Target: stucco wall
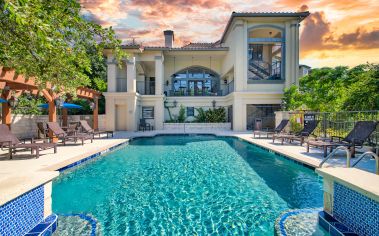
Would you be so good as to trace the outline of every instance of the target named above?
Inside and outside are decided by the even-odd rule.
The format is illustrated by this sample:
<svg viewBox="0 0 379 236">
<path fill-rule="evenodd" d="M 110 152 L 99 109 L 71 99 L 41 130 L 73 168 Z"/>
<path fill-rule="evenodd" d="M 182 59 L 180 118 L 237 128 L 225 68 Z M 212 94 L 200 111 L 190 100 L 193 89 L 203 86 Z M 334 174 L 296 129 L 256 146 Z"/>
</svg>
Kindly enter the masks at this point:
<svg viewBox="0 0 379 236">
<path fill-rule="evenodd" d="M 27 137 L 35 137 L 37 134 L 37 128 L 36 123 L 39 122 L 48 122 L 48 116 L 46 115 L 12 115 L 11 132 L 20 138 Z M 88 120 L 92 122 L 92 115 L 69 115 L 68 118 L 68 122 L 72 122 L 77 121 L 84 119 Z M 106 129 L 105 122 L 105 115 L 99 115 L 99 128 L 100 130 L 104 130 Z"/>
</svg>

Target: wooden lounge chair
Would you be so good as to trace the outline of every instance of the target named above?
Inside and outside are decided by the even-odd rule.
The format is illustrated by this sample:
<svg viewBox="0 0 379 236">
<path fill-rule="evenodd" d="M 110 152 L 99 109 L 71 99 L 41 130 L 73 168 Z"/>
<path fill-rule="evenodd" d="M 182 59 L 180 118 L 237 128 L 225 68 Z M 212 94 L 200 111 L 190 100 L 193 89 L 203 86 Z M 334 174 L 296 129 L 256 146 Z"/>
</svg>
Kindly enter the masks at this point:
<svg viewBox="0 0 379 236">
<path fill-rule="evenodd" d="M 66 145 L 66 142 L 69 141 L 74 141 L 76 144 L 77 140 L 81 140 L 82 145 L 84 145 L 84 141 L 87 140 L 91 140 L 91 144 L 93 141 L 93 137 L 91 134 L 81 133 L 76 133 L 72 135 L 69 135 L 61 128 L 57 122 L 49 122 L 47 123 L 48 127 L 58 139 L 62 140 L 63 144 Z"/>
<path fill-rule="evenodd" d="M 39 151 L 42 150 L 53 148 L 55 154 L 57 151 L 57 145 L 54 143 L 42 142 L 44 143 L 37 143 L 36 140 L 32 140 L 31 143 L 23 143 L 10 131 L 8 126 L 5 124 L 0 124 L 0 144 L 1 148 L 5 148 L 3 147 L 9 148 L 9 151 L 10 159 L 12 159 L 12 154 L 16 152 L 17 149 L 30 149 L 32 156 L 35 153 L 36 158 L 39 158 Z"/>
<path fill-rule="evenodd" d="M 273 144 L 275 141 L 275 139 L 279 139 L 281 140 L 281 144 L 283 144 L 285 140 L 289 141 L 290 143 L 293 141 L 299 141 L 301 146 L 303 145 L 305 138 L 310 136 L 316 128 L 319 122 L 320 121 L 310 121 L 304 125 L 304 128 L 299 132 L 295 134 L 274 134 L 273 137 Z"/>
<path fill-rule="evenodd" d="M 259 123 L 259 121 L 257 118 L 255 124 L 255 130 L 253 131 L 254 139 L 258 134 L 260 139 L 261 135 L 261 134 L 265 134 L 267 137 L 268 139 L 269 135 L 280 134 L 283 130 L 287 125 L 289 121 L 288 119 L 283 119 L 277 127 L 272 131 L 266 130 L 266 131 L 262 129 L 262 121 L 261 119 Z"/>
<path fill-rule="evenodd" d="M 100 135 L 102 134 L 106 134 L 108 139 L 110 134 L 113 138 L 113 131 L 101 131 L 92 129 L 86 120 L 80 120 L 80 124 L 85 134 L 86 133 L 91 134 L 93 137 L 94 139 L 95 135 L 98 135 L 100 139 Z"/>
<path fill-rule="evenodd" d="M 376 129 L 378 122 L 374 121 L 359 121 L 355 123 L 354 127 L 345 138 L 340 137 L 336 136 L 332 136 L 330 140 L 309 140 L 307 143 L 307 151 L 308 153 L 311 146 L 316 147 L 321 147 L 323 150 L 323 154 L 325 158 L 327 155 L 328 147 L 332 151 L 334 147 L 340 146 L 344 146 L 349 147 L 351 152 L 352 156 L 354 156 L 356 147 L 362 147 L 364 143 Z"/>
</svg>

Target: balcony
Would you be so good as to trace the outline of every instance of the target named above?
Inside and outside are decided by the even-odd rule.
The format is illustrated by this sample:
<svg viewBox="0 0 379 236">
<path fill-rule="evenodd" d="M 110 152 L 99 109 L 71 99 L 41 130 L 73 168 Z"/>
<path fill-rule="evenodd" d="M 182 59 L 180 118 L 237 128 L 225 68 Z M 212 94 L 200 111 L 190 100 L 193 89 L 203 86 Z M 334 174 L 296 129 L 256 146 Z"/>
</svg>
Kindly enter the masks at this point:
<svg viewBox="0 0 379 236">
<path fill-rule="evenodd" d="M 137 92 L 142 95 L 155 95 L 155 81 L 137 81 Z"/>
<path fill-rule="evenodd" d="M 234 80 L 223 86 L 221 86 L 222 89 L 216 91 L 212 90 L 207 87 L 194 87 L 196 88 L 191 87 L 189 88 L 185 86 L 179 87 L 178 89 L 174 90 L 166 90 L 165 92 L 166 96 L 175 97 L 181 97 L 186 96 L 191 97 L 212 96 L 225 96 L 229 94 L 234 91 Z"/>
</svg>

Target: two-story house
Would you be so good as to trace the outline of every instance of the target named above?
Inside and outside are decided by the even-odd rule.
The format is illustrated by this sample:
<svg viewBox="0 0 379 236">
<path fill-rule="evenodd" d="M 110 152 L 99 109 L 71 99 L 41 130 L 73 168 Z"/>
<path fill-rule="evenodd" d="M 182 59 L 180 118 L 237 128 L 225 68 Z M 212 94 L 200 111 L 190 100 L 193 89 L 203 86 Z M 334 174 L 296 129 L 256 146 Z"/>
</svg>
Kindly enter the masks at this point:
<svg viewBox="0 0 379 236">
<path fill-rule="evenodd" d="M 211 109 L 215 107 L 224 107 L 227 112 L 227 121 L 232 123 L 232 130 L 237 131 L 243 131 L 252 128 L 255 118 L 262 118 L 266 126 L 272 126 L 274 112 L 280 109 L 284 90 L 285 88 L 298 83 L 299 71 L 299 27 L 302 20 L 309 15 L 309 12 L 280 13 L 239 13 L 233 12 L 219 41 L 212 43 L 193 43 L 180 47 L 174 47 L 174 32 L 170 30 L 164 31 L 165 45 L 160 47 L 143 46 L 134 44 L 124 45 L 123 49 L 130 55 L 123 63 L 121 68 L 117 66 L 111 53 L 107 51 L 108 72 L 107 70 L 108 90 L 104 95 L 106 99 L 106 125 L 109 130 L 138 130 L 139 120 L 143 118 L 157 129 L 162 129 L 164 122 L 175 119 L 181 106 L 185 107 L 187 120 L 191 121 L 196 114 L 196 108 Z"/>
</svg>

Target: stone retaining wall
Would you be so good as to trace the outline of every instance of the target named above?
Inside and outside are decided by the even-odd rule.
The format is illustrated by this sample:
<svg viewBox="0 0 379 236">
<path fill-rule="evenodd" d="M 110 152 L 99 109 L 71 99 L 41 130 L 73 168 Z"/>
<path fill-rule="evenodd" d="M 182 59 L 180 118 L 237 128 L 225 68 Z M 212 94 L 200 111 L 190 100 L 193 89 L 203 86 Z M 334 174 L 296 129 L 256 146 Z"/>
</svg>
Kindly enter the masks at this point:
<svg viewBox="0 0 379 236">
<path fill-rule="evenodd" d="M 18 138 L 35 137 L 37 134 L 37 128 L 36 123 L 39 122 L 48 122 L 48 115 L 12 115 L 12 120 L 11 127 L 12 133 L 14 133 Z M 69 115 L 68 118 L 68 123 L 78 121 L 82 119 L 88 120 L 90 125 L 92 126 L 92 115 Z M 105 120 L 105 115 L 99 115 L 99 129 L 101 130 L 105 130 L 106 128 L 105 124 L 106 118 Z"/>
</svg>

